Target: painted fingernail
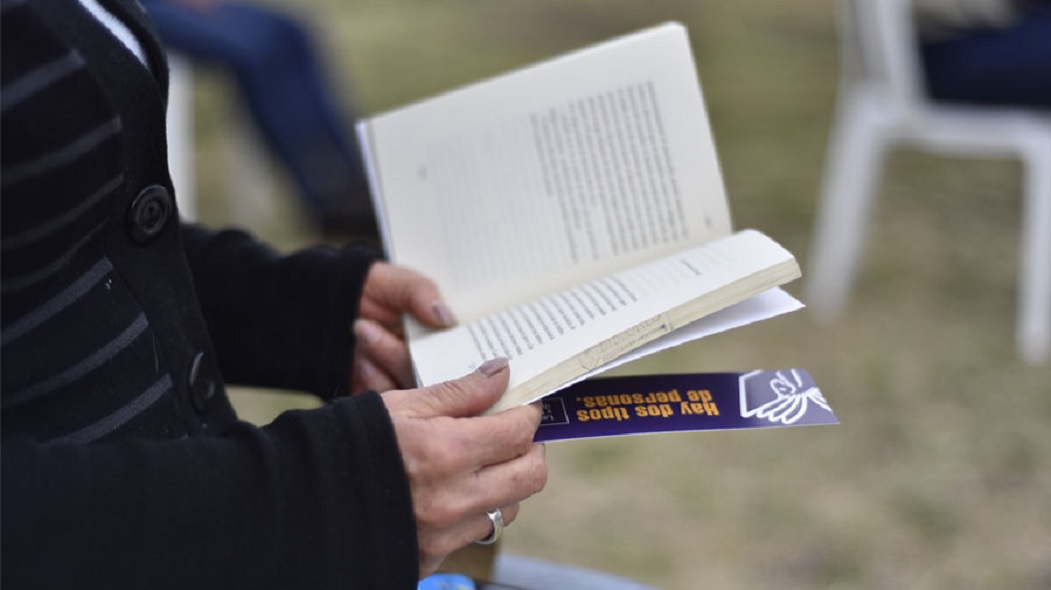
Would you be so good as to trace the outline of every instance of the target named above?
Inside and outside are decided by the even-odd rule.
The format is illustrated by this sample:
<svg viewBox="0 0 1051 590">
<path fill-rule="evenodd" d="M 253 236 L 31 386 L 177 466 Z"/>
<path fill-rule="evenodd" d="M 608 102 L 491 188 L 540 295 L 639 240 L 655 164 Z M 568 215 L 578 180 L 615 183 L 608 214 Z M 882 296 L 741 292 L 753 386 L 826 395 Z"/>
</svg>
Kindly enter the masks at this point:
<svg viewBox="0 0 1051 590">
<path fill-rule="evenodd" d="M 457 323 L 456 317 L 448 306 L 442 302 L 438 302 L 432 306 L 435 313 L 443 327 L 451 327 Z"/>
<path fill-rule="evenodd" d="M 508 359 L 503 357 L 499 357 L 497 358 L 491 359 L 482 364 L 477 370 L 481 373 L 488 377 L 492 377 L 504 371 L 508 368 Z"/>
</svg>

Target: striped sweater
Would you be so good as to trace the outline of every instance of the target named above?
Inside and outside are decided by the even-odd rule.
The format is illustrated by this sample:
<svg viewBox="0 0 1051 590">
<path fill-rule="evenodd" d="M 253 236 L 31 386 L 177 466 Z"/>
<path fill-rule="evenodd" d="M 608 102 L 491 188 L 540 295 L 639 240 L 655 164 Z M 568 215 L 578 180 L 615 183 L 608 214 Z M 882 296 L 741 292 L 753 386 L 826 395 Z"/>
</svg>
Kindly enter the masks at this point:
<svg viewBox="0 0 1051 590">
<path fill-rule="evenodd" d="M 282 256 L 237 230 L 215 233 L 180 222 L 166 165 L 164 119 L 167 73 L 164 57 L 138 4 L 128 0 L 102 0 L 145 47 L 146 67 L 75 0 L 0 0 L 0 399 L 2 430 L 2 587 L 94 587 L 413 588 L 416 580 L 416 545 L 411 500 L 389 418 L 376 393 L 343 398 L 353 341 L 349 329 L 372 253 L 319 248 Z M 317 410 L 288 413 L 263 429 L 238 422 L 224 390 L 225 382 L 302 390 L 331 401 Z"/>
</svg>

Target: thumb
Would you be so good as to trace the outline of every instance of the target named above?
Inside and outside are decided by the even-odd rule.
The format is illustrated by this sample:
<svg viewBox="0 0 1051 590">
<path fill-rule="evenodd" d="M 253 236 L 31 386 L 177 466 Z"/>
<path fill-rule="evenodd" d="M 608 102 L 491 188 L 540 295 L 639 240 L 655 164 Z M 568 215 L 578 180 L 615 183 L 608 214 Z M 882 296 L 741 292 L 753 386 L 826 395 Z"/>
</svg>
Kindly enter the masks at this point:
<svg viewBox="0 0 1051 590">
<path fill-rule="evenodd" d="M 508 359 L 500 357 L 486 361 L 474 372 L 458 379 L 448 381 L 425 388 L 425 392 L 418 398 L 427 400 L 427 413 L 432 416 L 466 417 L 477 416 L 492 406 L 506 390 L 509 380 Z"/>
</svg>

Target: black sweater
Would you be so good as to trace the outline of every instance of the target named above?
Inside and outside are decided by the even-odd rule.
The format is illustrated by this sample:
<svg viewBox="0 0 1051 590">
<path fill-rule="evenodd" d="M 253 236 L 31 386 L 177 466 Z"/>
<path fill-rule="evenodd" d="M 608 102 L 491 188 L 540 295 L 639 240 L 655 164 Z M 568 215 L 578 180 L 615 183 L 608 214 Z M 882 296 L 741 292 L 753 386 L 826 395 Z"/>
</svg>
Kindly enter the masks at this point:
<svg viewBox="0 0 1051 590">
<path fill-rule="evenodd" d="M 345 397 L 353 341 L 349 330 L 372 254 L 354 249 L 315 249 L 283 257 L 240 232 L 213 233 L 180 222 L 166 165 L 164 114 L 168 77 L 163 54 L 137 4 L 124 0 L 101 0 L 142 41 L 150 67 L 145 67 L 74 0 L 1 0 L 0 63 L 0 291 L 0 419 L 2 423 L 2 578 L 2 588 L 415 588 L 417 555 L 411 499 L 390 420 L 378 394 Z M 311 391 L 330 402 L 318 410 L 289 412 L 262 429 L 237 421 L 223 387 L 228 382 Z"/>
</svg>

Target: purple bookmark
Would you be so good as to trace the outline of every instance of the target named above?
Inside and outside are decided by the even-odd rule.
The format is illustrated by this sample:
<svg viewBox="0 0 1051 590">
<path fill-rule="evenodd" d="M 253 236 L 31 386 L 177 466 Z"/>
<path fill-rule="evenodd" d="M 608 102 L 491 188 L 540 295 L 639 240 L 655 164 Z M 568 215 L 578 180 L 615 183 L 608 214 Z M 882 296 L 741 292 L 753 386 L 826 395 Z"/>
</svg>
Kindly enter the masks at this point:
<svg viewBox="0 0 1051 590">
<path fill-rule="evenodd" d="M 651 433 L 784 427 L 806 425 L 839 424 L 836 416 L 808 373 L 802 369 L 760 370 L 745 373 L 713 373 L 658 375 L 595 378 L 580 382 L 543 399 L 544 417 L 535 438 L 537 442 Z"/>
</svg>

